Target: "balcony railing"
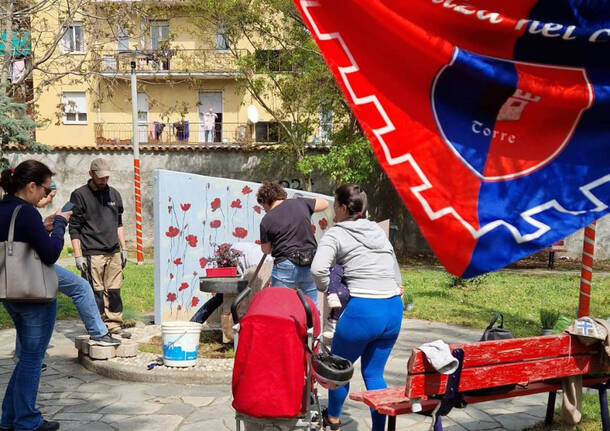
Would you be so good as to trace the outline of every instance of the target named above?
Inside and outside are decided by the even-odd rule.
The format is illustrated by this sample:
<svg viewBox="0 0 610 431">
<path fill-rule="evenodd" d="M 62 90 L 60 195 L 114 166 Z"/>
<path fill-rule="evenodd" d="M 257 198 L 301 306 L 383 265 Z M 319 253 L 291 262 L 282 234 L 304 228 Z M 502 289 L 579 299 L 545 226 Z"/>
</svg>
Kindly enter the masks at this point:
<svg viewBox="0 0 610 431">
<path fill-rule="evenodd" d="M 233 123 L 227 122 L 217 123 L 213 133 L 206 133 L 203 123 L 180 122 L 164 123 L 159 122 L 139 123 L 137 136 L 139 144 L 177 146 L 183 145 L 228 144 L 271 143 L 279 142 L 279 136 L 275 133 L 269 133 L 269 129 L 260 123 L 256 125 L 256 130 L 252 125 L 244 123 Z M 132 131 L 132 123 L 95 123 L 95 135 L 97 144 L 104 144 L 127 145 L 131 143 Z"/>
<path fill-rule="evenodd" d="M 166 76 L 173 74 L 185 75 L 214 74 L 234 76 L 239 73 L 234 52 L 240 57 L 246 54 L 247 50 L 237 50 L 232 52 L 209 49 L 173 49 L 168 49 L 125 51 L 102 51 L 97 58 L 99 71 L 105 76 L 113 76 L 131 73 L 131 61 L 136 61 L 136 73 Z"/>
</svg>

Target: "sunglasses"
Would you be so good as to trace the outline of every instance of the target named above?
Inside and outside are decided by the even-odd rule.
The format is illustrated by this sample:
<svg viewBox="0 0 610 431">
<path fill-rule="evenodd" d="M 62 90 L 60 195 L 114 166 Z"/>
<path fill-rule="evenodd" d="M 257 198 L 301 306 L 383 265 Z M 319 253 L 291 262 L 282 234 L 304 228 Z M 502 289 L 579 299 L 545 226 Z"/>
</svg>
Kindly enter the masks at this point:
<svg viewBox="0 0 610 431">
<path fill-rule="evenodd" d="M 45 193 L 45 196 L 48 196 L 53 190 L 52 188 L 46 187 L 42 185 L 39 185 L 44 189 Z"/>
</svg>

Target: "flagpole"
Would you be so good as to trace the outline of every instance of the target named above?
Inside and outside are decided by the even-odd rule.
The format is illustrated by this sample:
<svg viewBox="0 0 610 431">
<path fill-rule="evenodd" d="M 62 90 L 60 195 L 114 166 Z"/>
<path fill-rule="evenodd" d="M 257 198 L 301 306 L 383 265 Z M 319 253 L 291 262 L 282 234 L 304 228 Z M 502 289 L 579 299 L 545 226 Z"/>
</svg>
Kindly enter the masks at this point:
<svg viewBox="0 0 610 431">
<path fill-rule="evenodd" d="M 582 259 L 581 269 L 580 290 L 579 298 L 578 317 L 588 316 L 589 314 L 590 299 L 591 291 L 593 262 L 596 230 L 596 222 L 594 222 L 584 228 L 584 233 Z"/>
<path fill-rule="evenodd" d="M 134 162 L 134 178 L 135 200 L 136 235 L 137 255 L 137 264 L 143 264 L 143 258 L 142 224 L 141 205 L 141 194 L 139 148 L 138 123 L 137 92 L 136 67 L 136 61 L 131 61 L 131 87 L 132 109 L 132 131 L 133 137 L 132 141 Z"/>
</svg>

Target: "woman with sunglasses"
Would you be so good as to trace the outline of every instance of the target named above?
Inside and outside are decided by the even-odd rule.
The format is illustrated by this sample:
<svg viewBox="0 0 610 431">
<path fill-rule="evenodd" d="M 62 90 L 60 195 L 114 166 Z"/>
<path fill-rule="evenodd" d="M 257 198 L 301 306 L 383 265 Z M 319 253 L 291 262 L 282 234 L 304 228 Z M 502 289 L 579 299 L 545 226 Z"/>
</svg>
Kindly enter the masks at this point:
<svg viewBox="0 0 610 431">
<path fill-rule="evenodd" d="M 36 407 L 36 400 L 40 379 L 42 362 L 54 328 L 57 307 L 56 300 L 47 303 L 3 302 L 4 307 L 14 323 L 21 348 L 20 356 L 7 386 L 2 405 L 2 415 L 0 421 L 0 430 L 29 430 L 50 431 L 59 429 L 59 423 L 46 421 Z M 64 234 L 71 212 L 58 212 L 53 218 L 53 228 L 50 234 L 45 227 L 41 216 L 35 206 L 43 198 L 51 193 L 51 178 L 54 174 L 45 164 L 34 160 L 26 160 L 13 169 L 5 169 L 0 175 L 0 185 L 6 194 L 0 203 L 0 242 L 7 242 L 10 223 L 13 212 L 17 206 L 22 206 L 15 221 L 14 240 L 29 243 L 35 250 L 43 263 L 51 265 L 59 258 L 64 242 Z"/>
</svg>

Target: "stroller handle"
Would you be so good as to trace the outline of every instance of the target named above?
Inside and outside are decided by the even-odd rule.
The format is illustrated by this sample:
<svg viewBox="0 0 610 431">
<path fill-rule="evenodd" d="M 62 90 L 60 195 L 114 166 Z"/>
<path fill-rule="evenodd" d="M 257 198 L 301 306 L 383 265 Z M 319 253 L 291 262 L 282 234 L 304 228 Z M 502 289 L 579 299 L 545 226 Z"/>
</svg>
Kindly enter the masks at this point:
<svg viewBox="0 0 610 431">
<path fill-rule="evenodd" d="M 251 291 L 251 287 L 246 287 L 243 291 L 239 293 L 237 297 L 234 300 L 231 305 L 231 313 L 234 324 L 235 324 L 239 323 L 239 319 L 238 310 L 239 304 L 249 295 Z"/>
<path fill-rule="evenodd" d="M 313 328 L 313 322 L 311 309 L 309 304 L 305 296 L 299 289 L 295 289 L 296 292 L 305 310 L 307 323 L 307 328 L 309 329 Z"/>
</svg>

